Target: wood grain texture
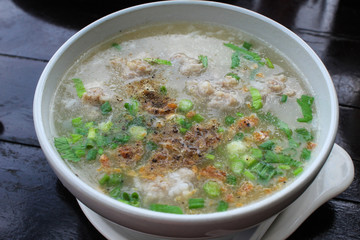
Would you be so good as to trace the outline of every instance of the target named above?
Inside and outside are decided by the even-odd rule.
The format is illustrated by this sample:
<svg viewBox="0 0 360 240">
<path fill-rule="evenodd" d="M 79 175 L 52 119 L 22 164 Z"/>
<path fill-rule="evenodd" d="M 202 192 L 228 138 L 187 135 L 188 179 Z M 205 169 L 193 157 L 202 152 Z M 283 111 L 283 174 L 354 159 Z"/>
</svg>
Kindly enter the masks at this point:
<svg viewBox="0 0 360 240">
<path fill-rule="evenodd" d="M 33 98 L 37 82 L 46 63 L 40 61 L 4 56 L 0 56 L 0 78 L 1 82 L 0 93 L 0 123 L 3 127 L 2 131 L 0 131 L 0 139 L 3 140 L 38 146 L 38 143 L 34 128 L 32 111 L 33 103 Z"/>
<path fill-rule="evenodd" d="M 83 214 L 77 203 L 76 199 L 67 191 L 54 174 L 50 168 L 40 148 L 8 143 L 0 142 L 0 157 L 1 161 L 0 176 L 0 239 L 103 239 L 101 235 L 95 230 Z"/>
</svg>

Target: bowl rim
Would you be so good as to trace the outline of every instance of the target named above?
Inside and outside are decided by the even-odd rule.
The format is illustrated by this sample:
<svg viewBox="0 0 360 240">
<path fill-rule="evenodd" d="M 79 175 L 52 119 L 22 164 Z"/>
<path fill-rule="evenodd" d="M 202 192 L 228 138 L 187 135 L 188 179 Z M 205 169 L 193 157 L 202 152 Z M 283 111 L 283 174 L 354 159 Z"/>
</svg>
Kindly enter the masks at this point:
<svg viewBox="0 0 360 240">
<path fill-rule="evenodd" d="M 155 221 L 164 221 L 180 223 L 193 223 L 208 222 L 210 218 L 212 222 L 221 221 L 225 219 L 231 219 L 241 216 L 248 216 L 272 207 L 282 198 L 290 193 L 294 193 L 300 188 L 306 188 L 315 177 L 326 160 L 333 146 L 338 124 L 338 103 L 335 89 L 330 76 L 324 65 L 320 59 L 307 43 L 294 33 L 282 25 L 267 17 L 248 9 L 228 4 L 209 1 L 163 1 L 143 4 L 120 10 L 103 17 L 88 25 L 76 33 L 71 37 L 57 50 L 44 69 L 39 79 L 34 96 L 33 107 L 33 116 L 36 133 L 41 147 L 49 163 L 56 174 L 67 188 L 69 183 L 76 183 L 70 185 L 79 193 L 95 202 L 104 204 L 111 209 L 127 215 L 139 215 L 147 219 Z M 328 91 L 330 95 L 330 106 L 332 106 L 332 128 L 328 130 L 328 136 L 317 156 L 301 175 L 285 188 L 265 198 L 240 208 L 233 209 L 225 212 L 220 212 L 192 215 L 185 214 L 181 215 L 156 212 L 146 209 L 131 206 L 113 199 L 90 186 L 76 176 L 66 164 L 59 156 L 49 139 L 46 136 L 42 115 L 42 102 L 46 81 L 51 71 L 58 60 L 70 45 L 86 33 L 99 26 L 103 23 L 120 15 L 139 10 L 151 7 L 160 7 L 170 5 L 202 5 L 235 11 L 240 14 L 245 14 L 263 21 L 279 29 L 285 33 L 298 43 L 313 59 L 317 64 L 327 84 Z"/>
</svg>

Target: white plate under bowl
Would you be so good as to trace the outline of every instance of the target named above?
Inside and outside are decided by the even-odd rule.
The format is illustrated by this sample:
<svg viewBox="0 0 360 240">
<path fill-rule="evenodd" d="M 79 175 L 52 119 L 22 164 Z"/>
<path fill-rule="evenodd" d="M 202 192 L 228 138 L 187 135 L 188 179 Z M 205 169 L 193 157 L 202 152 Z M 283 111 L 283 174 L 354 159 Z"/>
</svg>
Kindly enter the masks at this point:
<svg viewBox="0 0 360 240">
<path fill-rule="evenodd" d="M 215 239 L 220 240 L 230 239 L 233 240 L 255 240 L 259 239 L 266 240 L 275 240 L 284 239 L 291 235 L 315 210 L 330 199 L 344 191 L 352 182 L 354 175 L 354 168 L 352 160 L 345 150 L 335 144 L 329 157 L 314 181 L 302 195 L 285 210 L 278 215 L 271 218 L 264 223 L 256 227 L 240 232 L 237 234 Z M 78 200 L 79 205 L 86 216 L 98 231 L 105 237 L 110 240 L 151 240 L 172 239 L 170 238 L 163 238 L 143 233 L 126 228 L 110 221 L 90 209 Z"/>
</svg>

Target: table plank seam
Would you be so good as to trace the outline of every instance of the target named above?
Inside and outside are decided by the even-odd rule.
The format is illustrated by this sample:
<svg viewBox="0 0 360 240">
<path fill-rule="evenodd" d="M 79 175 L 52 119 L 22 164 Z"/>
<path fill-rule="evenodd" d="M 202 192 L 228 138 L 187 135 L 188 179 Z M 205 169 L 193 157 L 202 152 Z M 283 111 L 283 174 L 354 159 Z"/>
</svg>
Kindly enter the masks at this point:
<svg viewBox="0 0 360 240">
<path fill-rule="evenodd" d="M 46 63 L 50 61 L 46 59 L 35 58 L 24 56 L 15 55 L 3 53 L 0 53 L 0 56 L 5 57 L 14 58 L 27 60 L 31 60 L 35 61 L 44 62 Z"/>
</svg>

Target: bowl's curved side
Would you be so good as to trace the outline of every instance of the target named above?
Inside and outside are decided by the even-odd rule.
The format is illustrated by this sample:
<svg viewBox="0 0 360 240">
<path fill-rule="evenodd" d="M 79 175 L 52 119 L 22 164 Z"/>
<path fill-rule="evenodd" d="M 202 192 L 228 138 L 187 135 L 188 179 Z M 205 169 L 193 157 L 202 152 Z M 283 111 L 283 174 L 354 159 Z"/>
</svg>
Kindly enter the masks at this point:
<svg viewBox="0 0 360 240">
<path fill-rule="evenodd" d="M 192 237 L 206 236 L 213 231 L 218 230 L 231 231 L 246 228 L 257 224 L 284 209 L 302 193 L 312 181 L 320 170 L 330 152 L 334 142 L 338 120 L 338 104 L 335 90 L 330 77 L 324 65 L 310 47 L 296 35 L 281 25 L 263 16 L 251 11 L 230 5 L 212 2 L 169 1 L 146 4 L 119 11 L 103 18 L 84 28 L 67 41 L 54 55 L 44 70 L 40 78 L 36 89 L 33 106 L 35 129 L 41 146 L 50 165 L 63 184 L 82 202 L 90 208 L 105 217 L 124 226 L 140 231 L 163 236 Z M 63 74 L 81 54 L 94 46 L 126 29 L 145 24 L 174 21 L 184 21 L 207 22 L 226 25 L 237 28 L 256 36 L 272 45 L 286 55 L 306 77 L 317 95 L 316 103 L 319 111 L 319 120 L 321 127 L 318 142 L 320 147 L 314 153 L 315 157 L 304 173 L 285 189 L 272 195 L 265 199 L 241 208 L 222 213 L 215 213 L 203 215 L 177 215 L 153 212 L 148 210 L 130 206 L 110 198 L 92 188 L 73 174 L 54 148 L 49 122 L 51 98 Z"/>
</svg>

